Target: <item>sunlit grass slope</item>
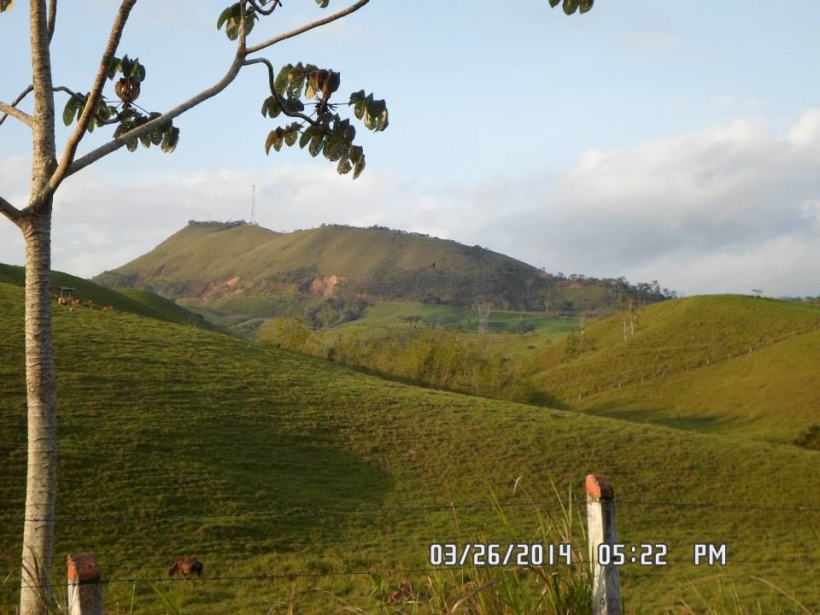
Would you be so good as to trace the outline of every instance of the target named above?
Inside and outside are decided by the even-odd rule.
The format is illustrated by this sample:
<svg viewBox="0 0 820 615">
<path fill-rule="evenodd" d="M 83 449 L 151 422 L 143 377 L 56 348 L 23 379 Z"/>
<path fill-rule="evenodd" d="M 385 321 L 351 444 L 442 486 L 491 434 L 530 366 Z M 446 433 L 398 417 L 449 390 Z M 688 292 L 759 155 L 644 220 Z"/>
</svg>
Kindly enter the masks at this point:
<svg viewBox="0 0 820 615">
<path fill-rule="evenodd" d="M 576 334 L 538 355 L 531 366 L 537 388 L 547 390 L 567 406 L 641 421 L 662 423 L 685 428 L 726 430 L 776 440 L 790 440 L 817 420 L 820 407 L 820 381 L 816 376 L 820 352 L 820 311 L 817 307 L 790 302 L 737 296 L 708 296 L 669 301 L 635 311 L 634 336 L 624 340 L 624 324 L 630 332 L 628 312 L 587 325 L 582 334 Z"/>
<path fill-rule="evenodd" d="M 426 305 L 418 303 L 396 303 L 373 304 L 366 308 L 362 317 L 323 332 L 325 338 L 330 341 L 352 334 L 365 338 L 379 338 L 410 330 L 435 329 L 439 328 L 464 334 L 477 334 L 479 322 L 478 312 L 474 307 L 439 305 Z M 488 322 L 488 334 L 482 337 L 491 345 L 502 347 L 507 351 L 507 346 L 516 347 L 536 343 L 539 347 L 558 340 L 577 328 L 579 320 L 574 318 L 551 316 L 544 313 L 491 310 Z M 519 333 L 522 323 L 530 325 L 533 334 L 526 339 Z"/>
<path fill-rule="evenodd" d="M 61 582 L 67 552 L 94 551 L 105 575 L 106 613 L 165 613 L 165 607 L 146 581 L 161 579 L 172 557 L 191 553 L 205 561 L 206 580 L 187 583 L 160 583 L 156 586 L 184 613 L 208 614 L 286 612 L 286 603 L 295 595 L 298 613 L 342 613 L 342 602 L 366 606 L 371 582 L 368 576 L 335 573 L 378 571 L 396 584 L 404 578 L 423 584 L 429 542 L 463 542 L 479 535 L 503 543 L 506 534 L 488 504 L 492 489 L 523 528 L 536 528 L 531 509 L 520 505 L 535 501 L 558 513 L 550 481 L 578 488 L 588 471 L 609 475 L 619 495 L 619 534 L 626 543 L 668 543 L 670 566 L 655 568 L 627 565 L 620 571 L 629 613 L 657 613 L 680 597 L 698 605 L 698 593 L 715 591 L 715 574 L 728 573 L 745 605 L 761 599 L 764 612 L 772 612 L 779 595 L 745 575 L 764 576 L 818 610 L 815 572 L 820 545 L 812 531 L 817 530 L 820 493 L 811 484 L 820 456 L 802 449 L 636 424 L 410 387 L 380 380 L 322 362 L 205 331 L 119 311 L 55 310 L 54 319 L 60 414 L 60 465 L 54 578 Z M 26 450 L 21 287 L 0 283 L 0 562 L 0 612 L 13 612 L 22 527 Z M 692 566 L 693 542 L 726 543 L 730 560 L 726 569 Z"/>
<path fill-rule="evenodd" d="M 536 296 L 548 285 L 548 276 L 533 266 L 478 246 L 465 246 L 454 241 L 382 228 L 361 228 L 333 225 L 281 234 L 255 225 L 242 224 L 193 223 L 173 235 L 153 250 L 115 270 L 100 275 L 96 279 L 107 286 L 149 286 L 164 296 L 200 300 L 224 313 L 245 313 L 250 316 L 267 316 L 263 312 L 277 306 L 265 301 L 272 295 L 324 296 L 331 277 L 337 294 L 364 295 L 372 300 L 395 299 L 418 301 L 428 298 L 468 305 L 479 299 L 520 306 L 526 303 L 539 303 Z"/>
<path fill-rule="evenodd" d="M 82 278 L 55 271 L 52 275 L 52 293 L 54 297 L 58 296 L 60 287 L 74 288 L 73 297 L 86 303 L 92 301 L 96 309 L 111 305 L 116 310 L 121 310 L 135 314 L 172 322 L 210 328 L 210 324 L 202 318 L 169 300 L 148 291 L 137 289 L 109 289 Z M 0 264 L 0 283 L 4 282 L 22 287 L 25 282 L 24 267 Z M 74 309 L 88 309 L 83 306 Z"/>
</svg>

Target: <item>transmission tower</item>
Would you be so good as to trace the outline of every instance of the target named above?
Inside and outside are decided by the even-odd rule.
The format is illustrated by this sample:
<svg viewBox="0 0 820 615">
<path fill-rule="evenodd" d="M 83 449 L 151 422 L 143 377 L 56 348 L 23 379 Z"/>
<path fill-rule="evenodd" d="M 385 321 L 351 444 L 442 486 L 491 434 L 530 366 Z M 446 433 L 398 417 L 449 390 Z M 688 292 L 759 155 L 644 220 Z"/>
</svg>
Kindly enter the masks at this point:
<svg viewBox="0 0 820 615">
<path fill-rule="evenodd" d="M 479 318 L 478 335 L 485 335 L 488 331 L 488 325 L 491 308 L 491 303 L 485 303 L 484 305 L 476 304 L 476 308 L 478 312 Z"/>
</svg>

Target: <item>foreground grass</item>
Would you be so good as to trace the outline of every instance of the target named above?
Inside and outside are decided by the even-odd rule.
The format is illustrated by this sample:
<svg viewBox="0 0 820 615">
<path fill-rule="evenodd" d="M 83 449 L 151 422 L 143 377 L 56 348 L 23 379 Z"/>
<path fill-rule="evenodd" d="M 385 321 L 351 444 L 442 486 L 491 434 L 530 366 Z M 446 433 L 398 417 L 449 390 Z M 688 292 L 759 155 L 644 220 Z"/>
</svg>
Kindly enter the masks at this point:
<svg viewBox="0 0 820 615">
<path fill-rule="evenodd" d="M 539 538 L 534 502 L 543 514 L 561 514 L 550 482 L 579 489 L 585 473 L 606 473 L 617 488 L 620 538 L 630 544 L 663 542 L 669 546 L 668 567 L 624 566 L 621 580 L 630 613 L 654 613 L 695 596 L 692 587 L 709 596 L 709 582 L 719 570 L 692 565 L 692 542 L 727 543 L 740 601 L 751 609 L 759 601 L 768 613 L 792 602 L 745 575 L 763 576 L 818 610 L 817 595 L 809 586 L 818 550 L 814 535 L 820 496 L 805 480 L 816 472 L 818 453 L 733 438 L 710 436 L 416 388 L 375 379 L 333 365 L 205 331 L 119 312 L 57 310 L 54 315 L 60 408 L 60 466 L 54 578 L 63 579 L 66 552 L 94 551 L 105 575 L 107 613 L 154 613 L 166 610 L 152 583 L 184 614 L 284 612 L 298 598 L 298 613 L 342 612 L 348 606 L 379 612 L 370 573 L 378 573 L 391 586 L 407 578 L 418 588 L 436 575 L 427 561 L 429 543 L 510 540 L 491 503 L 491 491 L 524 537 Z M 0 283 L 0 565 L 0 612 L 14 611 L 21 535 L 25 476 L 25 411 L 22 328 L 22 290 Z M 206 564 L 206 580 L 167 583 L 163 572 L 174 555 L 195 554 Z M 431 607 L 407 605 L 407 612 L 422 612 Z"/>
</svg>

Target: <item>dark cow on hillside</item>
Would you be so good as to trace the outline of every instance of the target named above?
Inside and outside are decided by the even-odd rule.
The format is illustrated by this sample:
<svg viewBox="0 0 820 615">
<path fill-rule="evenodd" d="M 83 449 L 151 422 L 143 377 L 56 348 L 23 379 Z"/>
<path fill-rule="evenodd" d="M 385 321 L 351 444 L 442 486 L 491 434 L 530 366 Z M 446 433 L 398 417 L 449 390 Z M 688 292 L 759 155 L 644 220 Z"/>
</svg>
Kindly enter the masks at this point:
<svg viewBox="0 0 820 615">
<path fill-rule="evenodd" d="M 178 572 L 185 576 L 192 574 L 196 574 L 198 578 L 202 578 L 204 566 L 196 557 L 186 556 L 184 557 L 176 558 L 173 563 L 168 569 L 168 575 L 172 577 Z"/>
</svg>

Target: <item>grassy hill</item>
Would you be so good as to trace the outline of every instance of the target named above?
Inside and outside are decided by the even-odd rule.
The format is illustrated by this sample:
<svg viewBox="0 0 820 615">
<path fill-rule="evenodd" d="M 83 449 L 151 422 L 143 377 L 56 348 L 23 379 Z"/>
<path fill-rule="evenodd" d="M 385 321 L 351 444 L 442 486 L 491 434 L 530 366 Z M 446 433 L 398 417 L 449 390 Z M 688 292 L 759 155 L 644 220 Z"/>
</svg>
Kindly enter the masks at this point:
<svg viewBox="0 0 820 615">
<path fill-rule="evenodd" d="M 409 577 L 417 587 L 436 577 L 426 559 L 430 542 L 510 541 L 489 503 L 491 489 L 524 535 L 536 539 L 533 501 L 552 517 L 561 514 L 551 484 L 579 487 L 588 471 L 609 475 L 619 496 L 619 537 L 628 544 L 665 542 L 669 547 L 669 566 L 650 569 L 628 564 L 620 571 L 628 613 L 689 612 L 675 602 L 685 600 L 697 613 L 728 599 L 768 613 L 796 611 L 794 603 L 748 575 L 764 577 L 818 612 L 816 511 L 820 509 L 820 495 L 805 479 L 816 474 L 819 453 L 739 438 L 689 432 L 422 389 L 379 380 L 331 364 L 194 328 L 121 311 L 55 310 L 54 319 L 60 413 L 60 467 L 54 578 L 62 579 L 66 552 L 94 551 L 106 577 L 106 613 L 154 613 L 167 611 L 151 584 L 185 614 L 286 612 L 289 601 L 297 601 L 296 613 L 341 613 L 346 603 L 376 612 L 370 573 L 379 572 L 392 584 Z M 13 612 L 22 526 L 26 450 L 21 287 L 0 282 L 0 558 L 0 612 Z M 172 556 L 195 554 L 206 563 L 206 580 L 169 584 L 160 580 Z M 727 543 L 730 563 L 724 570 L 692 565 L 693 542 Z"/>
<path fill-rule="evenodd" d="M 707 431 L 723 431 L 778 441 L 790 441 L 819 421 L 820 385 L 816 377 L 816 366 L 820 360 L 820 309 L 813 305 L 740 296 L 707 296 L 676 300 L 646 307 L 634 313 L 634 333 L 632 337 L 628 312 L 597 321 L 533 357 L 528 368 L 538 389 L 548 391 L 567 407 L 604 415 Z"/>
<path fill-rule="evenodd" d="M 192 223 L 146 254 L 116 270 L 100 275 L 97 281 L 116 286 L 149 285 L 164 295 L 176 298 L 224 299 L 230 296 L 282 293 L 322 296 L 336 290 L 377 298 L 405 298 L 419 300 L 427 295 L 456 303 L 473 300 L 477 295 L 487 295 L 488 300 L 522 302 L 524 282 L 543 287 L 546 276 L 535 267 L 476 246 L 471 248 L 452 241 L 378 228 L 365 229 L 336 225 L 284 234 L 247 224 L 216 224 Z"/>
<path fill-rule="evenodd" d="M 659 290 L 644 284 L 634 288 L 624 280 L 599 280 L 582 276 L 558 277 L 522 262 L 478 246 L 469 247 L 453 241 L 379 227 L 363 228 L 335 225 L 289 233 L 279 233 L 244 223 L 193 222 L 145 255 L 117 269 L 97 276 L 94 280 L 109 287 L 147 287 L 161 295 L 175 299 L 224 325 L 256 328 L 259 318 L 301 316 L 306 309 L 330 297 L 352 300 L 364 298 L 371 302 L 419 302 L 472 308 L 475 303 L 489 302 L 499 309 L 528 310 L 572 313 L 585 312 L 608 313 L 614 311 L 622 292 L 630 291 L 650 301 L 664 298 Z"/>
<path fill-rule="evenodd" d="M 110 289 L 81 278 L 60 272 L 54 271 L 52 275 L 52 293 L 55 298 L 59 295 L 59 287 L 75 288 L 71 296 L 86 303 L 91 301 L 97 309 L 111 305 L 114 309 L 171 322 L 213 329 L 213 326 L 199 315 L 191 312 L 171 301 L 153 293 L 142 289 Z M 22 287 L 25 283 L 25 272 L 24 267 L 0 264 L 0 283 L 6 283 Z"/>
</svg>

